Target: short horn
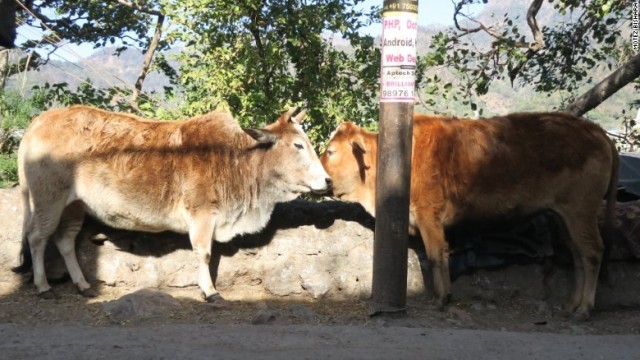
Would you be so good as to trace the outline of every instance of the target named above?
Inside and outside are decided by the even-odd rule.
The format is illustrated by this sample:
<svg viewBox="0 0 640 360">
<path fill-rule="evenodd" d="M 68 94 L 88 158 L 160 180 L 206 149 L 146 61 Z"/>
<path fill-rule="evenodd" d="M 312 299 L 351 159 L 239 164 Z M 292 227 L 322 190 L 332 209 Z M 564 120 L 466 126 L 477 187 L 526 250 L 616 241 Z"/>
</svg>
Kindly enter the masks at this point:
<svg viewBox="0 0 640 360">
<path fill-rule="evenodd" d="M 308 109 L 304 109 L 294 117 L 291 117 L 291 120 L 298 124 L 301 124 L 306 114 L 307 110 Z"/>
<path fill-rule="evenodd" d="M 296 106 L 293 107 L 285 113 L 285 116 L 284 116 L 287 120 L 291 118 L 293 114 L 297 111 L 298 107 Z"/>
</svg>

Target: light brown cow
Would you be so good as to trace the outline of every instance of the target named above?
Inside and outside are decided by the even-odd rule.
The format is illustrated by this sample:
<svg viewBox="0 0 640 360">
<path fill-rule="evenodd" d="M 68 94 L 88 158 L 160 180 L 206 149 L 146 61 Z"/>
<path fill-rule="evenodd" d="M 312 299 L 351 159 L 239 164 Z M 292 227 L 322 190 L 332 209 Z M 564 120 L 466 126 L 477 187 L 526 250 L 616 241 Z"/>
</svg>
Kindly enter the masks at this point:
<svg viewBox="0 0 640 360">
<path fill-rule="evenodd" d="M 443 307 L 450 298 L 449 253 L 443 229 L 464 220 L 500 218 L 506 216 L 522 216 L 540 209 L 551 209 L 562 217 L 570 235 L 569 244 L 575 264 L 576 286 L 568 309 L 578 317 L 588 317 L 593 305 L 604 245 L 597 227 L 597 214 L 603 197 L 607 196 L 607 222 L 611 223 L 617 183 L 618 157 L 615 148 L 602 129 L 594 123 L 563 113 L 523 113 L 488 119 L 472 120 L 423 115 L 414 115 L 412 173 L 410 195 L 410 233 L 420 232 L 433 272 L 434 287 L 437 305 Z M 348 122 L 340 125 L 332 136 L 320 161 L 334 181 L 333 194 L 339 199 L 358 202 L 375 217 L 375 194 L 377 147 L 377 135 Z"/>
<path fill-rule="evenodd" d="M 331 183 L 300 124 L 305 112 L 293 117 L 294 109 L 281 116 L 278 121 L 261 129 L 242 129 L 228 112 L 219 111 L 187 120 L 174 122 L 150 121 L 126 114 L 108 112 L 84 106 L 74 106 L 70 108 L 46 111 L 32 121 L 20 145 L 18 159 L 20 187 L 24 206 L 23 264 L 14 270 L 30 270 L 32 258 L 34 281 L 40 295 L 54 297 L 45 275 L 43 256 L 46 243 L 51 236 L 63 256 L 71 277 L 83 295 L 96 296 L 85 279 L 79 266 L 74 249 L 74 239 L 79 231 L 86 213 L 115 228 L 150 232 L 171 231 L 188 234 L 199 264 L 199 286 L 206 300 L 212 301 L 219 297 L 211 278 L 209 264 L 213 239 L 224 243 L 239 234 L 257 232 L 266 225 L 276 203 L 289 201 L 306 192 L 322 193 L 330 189 Z"/>
</svg>

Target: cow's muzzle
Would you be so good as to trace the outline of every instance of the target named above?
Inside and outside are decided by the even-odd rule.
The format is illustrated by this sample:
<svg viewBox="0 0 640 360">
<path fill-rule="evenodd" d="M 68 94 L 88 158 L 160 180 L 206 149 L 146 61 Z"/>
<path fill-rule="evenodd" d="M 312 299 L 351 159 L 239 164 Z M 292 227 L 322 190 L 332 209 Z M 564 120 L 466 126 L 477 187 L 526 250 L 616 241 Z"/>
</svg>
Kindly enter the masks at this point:
<svg viewBox="0 0 640 360">
<path fill-rule="evenodd" d="M 330 193 L 333 186 L 333 181 L 330 177 L 326 177 L 325 180 L 325 188 L 315 189 L 312 188 L 311 191 L 313 194 L 320 195 Z"/>
</svg>

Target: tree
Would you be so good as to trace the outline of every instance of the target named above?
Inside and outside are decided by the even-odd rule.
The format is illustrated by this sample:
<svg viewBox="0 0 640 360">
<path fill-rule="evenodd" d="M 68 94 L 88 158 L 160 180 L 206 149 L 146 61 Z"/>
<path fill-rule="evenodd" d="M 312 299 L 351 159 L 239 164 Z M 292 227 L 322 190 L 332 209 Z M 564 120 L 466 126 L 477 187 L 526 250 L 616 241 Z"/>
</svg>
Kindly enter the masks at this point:
<svg viewBox="0 0 640 360">
<path fill-rule="evenodd" d="M 82 0 L 72 2 L 60 0 L 34 0 L 32 1 L 16 1 L 24 11 L 18 20 L 19 24 L 38 28 L 44 34 L 41 38 L 28 41 L 21 46 L 28 51 L 41 50 L 44 54 L 42 64 L 47 63 L 51 55 L 62 45 L 69 43 L 91 43 L 96 48 L 119 43 L 116 54 L 131 46 L 144 49 L 146 55 L 131 96 L 128 102 L 130 106 L 136 107 L 135 102 L 141 91 L 143 83 L 153 61 L 156 50 L 164 48 L 168 45 L 160 40 L 165 17 L 159 9 L 158 1 L 131 2 L 126 0 L 108 0 L 104 1 Z M 149 34 L 154 27 L 153 35 Z"/>
<path fill-rule="evenodd" d="M 348 119 L 371 124 L 376 117 L 379 64 L 379 52 L 372 37 L 359 34 L 359 28 L 379 19 L 376 9 L 357 9 L 363 0 L 272 1 L 248 0 L 233 2 L 214 0 L 191 0 L 181 1 L 159 0 L 135 1 L 123 0 L 82 0 L 71 3 L 60 0 L 34 0 L 23 23 L 44 28 L 44 38 L 22 44 L 26 49 L 44 49 L 43 62 L 55 51 L 59 42 L 92 43 L 96 48 L 118 43 L 120 51 L 129 46 L 146 48 L 146 56 L 134 89 L 125 92 L 129 105 L 148 114 L 158 107 L 142 104 L 137 100 L 146 74 L 152 65 L 168 74 L 173 80 L 183 104 L 176 115 L 190 115 L 210 110 L 219 106 L 226 106 L 245 124 L 255 125 L 269 121 L 285 107 L 296 104 L 309 107 L 312 120 L 309 132 L 312 138 L 325 137 L 333 127 L 332 120 Z M 158 50 L 171 49 L 179 61 L 179 69 L 174 69 L 168 64 L 166 51 L 158 55 Z M 332 42 L 335 38 L 348 43 L 341 48 Z"/>
<path fill-rule="evenodd" d="M 0 47 L 9 48 L 13 48 L 16 34 L 15 27 L 16 3 L 12 0 L 0 0 Z"/>
<path fill-rule="evenodd" d="M 542 0 L 532 0 L 523 19 L 509 11 L 499 18 L 489 18 L 484 11 L 482 18 L 473 17 L 466 12 L 467 4 L 488 3 L 488 0 L 465 0 L 456 2 L 454 18 L 455 28 L 440 32 L 433 37 L 432 52 L 422 59 L 423 67 L 442 66 L 452 69 L 459 79 L 443 84 L 441 78 L 426 76 L 422 79 L 423 83 L 434 94 L 463 97 L 473 111 L 476 107 L 474 99 L 487 93 L 493 82 L 508 79 L 512 85 L 532 85 L 536 91 L 549 94 L 560 93 L 565 100 L 556 107 L 581 115 L 594 108 L 625 85 L 639 87 L 640 65 L 640 55 L 634 54 L 630 40 L 629 8 L 625 1 L 597 0 L 549 0 L 547 4 Z M 541 10 L 545 10 L 545 23 L 541 26 L 538 20 Z M 592 83 L 601 80 L 596 76 L 601 76 L 602 82 L 588 90 Z M 523 20 L 527 25 L 529 32 L 522 32 Z M 615 67 L 619 68 L 607 76 L 603 74 Z M 575 97 L 579 92 L 584 92 L 583 96 Z M 435 99 L 426 100 L 433 104 Z"/>
<path fill-rule="evenodd" d="M 309 108 L 313 126 L 308 132 L 314 141 L 327 136 L 337 118 L 368 121 L 377 117 L 377 97 L 380 56 L 372 37 L 360 35 L 357 30 L 373 20 L 375 13 L 355 9 L 362 0 L 275 1 L 249 0 L 234 2 L 219 0 L 207 1 L 189 0 L 183 2 L 168 3 L 165 8 L 176 27 L 167 37 L 185 45 L 180 55 L 180 84 L 185 95 L 189 113 L 201 113 L 222 104 L 229 107 L 242 121 L 255 124 L 265 123 L 286 106 L 294 104 L 303 105 Z M 349 42 L 350 48 L 338 49 L 331 40 L 339 34 Z"/>
</svg>

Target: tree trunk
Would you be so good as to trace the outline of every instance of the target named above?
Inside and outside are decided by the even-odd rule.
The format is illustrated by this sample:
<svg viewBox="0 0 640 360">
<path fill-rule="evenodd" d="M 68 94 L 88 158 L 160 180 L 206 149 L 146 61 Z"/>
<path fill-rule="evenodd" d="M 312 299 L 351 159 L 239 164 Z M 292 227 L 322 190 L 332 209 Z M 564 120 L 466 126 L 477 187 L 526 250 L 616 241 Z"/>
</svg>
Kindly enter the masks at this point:
<svg viewBox="0 0 640 360">
<path fill-rule="evenodd" d="M 626 85 L 640 76 L 640 52 L 634 56 L 626 63 L 611 74 L 595 86 L 582 95 L 576 98 L 573 103 L 564 110 L 573 114 L 573 115 L 580 116 L 593 109 L 619 90 Z"/>
<path fill-rule="evenodd" d="M 156 29 L 154 35 L 151 40 L 145 56 L 141 70 L 136 82 L 130 101 L 133 103 L 141 93 L 142 86 L 151 65 L 156 50 L 158 46 L 159 40 L 162 34 L 162 28 L 164 20 L 164 15 L 160 14 L 157 19 Z"/>
<path fill-rule="evenodd" d="M 7 49 L 2 49 L 4 50 L 0 50 L 0 92 L 5 89 L 6 80 L 8 76 L 8 66 L 9 50 Z"/>
<path fill-rule="evenodd" d="M 16 35 L 16 2 L 13 0 L 0 0 L 0 47 L 9 48 L 13 48 Z"/>
</svg>

